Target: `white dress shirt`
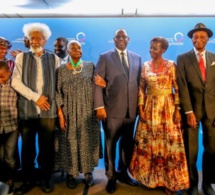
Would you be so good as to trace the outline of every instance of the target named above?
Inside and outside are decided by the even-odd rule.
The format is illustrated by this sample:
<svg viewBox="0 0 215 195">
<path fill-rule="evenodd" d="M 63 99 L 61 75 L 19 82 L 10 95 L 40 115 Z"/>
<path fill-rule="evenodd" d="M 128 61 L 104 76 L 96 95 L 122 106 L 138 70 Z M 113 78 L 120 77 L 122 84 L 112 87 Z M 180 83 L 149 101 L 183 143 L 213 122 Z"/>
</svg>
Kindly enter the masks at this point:
<svg viewBox="0 0 215 195">
<path fill-rule="evenodd" d="M 22 77 L 23 55 L 24 57 L 23 53 L 21 53 L 17 55 L 15 61 L 15 66 L 12 77 L 12 82 L 11 84 L 14 89 L 24 97 L 29 100 L 31 100 L 35 102 L 35 104 L 42 94 L 43 84 L 42 64 L 41 56 L 39 57 L 35 55 L 34 56 L 35 59 L 37 63 L 37 76 L 36 81 L 37 81 L 36 85 L 37 91 L 33 91 L 22 82 Z M 59 59 L 55 54 L 55 64 L 56 70 L 58 66 L 59 68 Z M 38 113 L 40 113 L 40 109 L 37 105 L 37 109 Z"/>
</svg>

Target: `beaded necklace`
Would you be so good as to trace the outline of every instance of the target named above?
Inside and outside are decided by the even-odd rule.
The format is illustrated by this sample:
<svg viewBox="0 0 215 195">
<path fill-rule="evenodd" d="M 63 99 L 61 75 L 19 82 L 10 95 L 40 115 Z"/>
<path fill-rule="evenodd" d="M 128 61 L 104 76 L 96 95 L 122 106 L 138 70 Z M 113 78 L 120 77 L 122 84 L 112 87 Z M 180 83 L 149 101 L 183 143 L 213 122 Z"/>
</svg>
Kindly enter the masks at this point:
<svg viewBox="0 0 215 195">
<path fill-rule="evenodd" d="M 73 74 L 77 74 L 82 72 L 83 66 L 81 58 L 76 64 L 72 61 L 74 60 L 70 60 L 70 64 L 71 64 L 73 70 Z M 80 70 L 76 70 L 79 69 L 80 68 Z"/>
<path fill-rule="evenodd" d="M 152 60 L 151 64 L 152 72 L 157 73 L 161 72 L 161 71 L 163 68 L 164 63 L 164 59 L 162 59 L 162 60 L 158 67 L 156 69 L 154 65 L 154 60 Z"/>
</svg>

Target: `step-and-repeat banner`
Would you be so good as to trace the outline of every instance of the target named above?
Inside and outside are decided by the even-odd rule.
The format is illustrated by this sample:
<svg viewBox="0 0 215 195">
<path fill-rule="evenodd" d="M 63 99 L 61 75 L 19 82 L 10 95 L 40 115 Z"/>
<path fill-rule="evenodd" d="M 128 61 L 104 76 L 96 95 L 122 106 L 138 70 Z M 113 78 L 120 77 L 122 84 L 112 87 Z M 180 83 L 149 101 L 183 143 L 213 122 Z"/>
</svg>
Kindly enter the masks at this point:
<svg viewBox="0 0 215 195">
<path fill-rule="evenodd" d="M 53 51 L 54 47 L 54 41 L 57 37 L 61 36 L 65 37 L 69 40 L 75 39 L 81 42 L 83 50 L 83 60 L 91 61 L 96 64 L 99 54 L 107 50 L 114 48 L 114 44 L 113 39 L 115 31 L 120 28 L 126 29 L 130 38 L 128 49 L 133 51 L 142 56 L 142 60 L 143 62 L 150 59 L 149 50 L 149 43 L 152 38 L 156 36 L 161 36 L 167 39 L 169 43 L 169 47 L 163 57 L 176 61 L 177 55 L 193 48 L 192 43 L 190 38 L 188 38 L 187 34 L 197 23 L 202 22 L 215 33 L 215 18 L 213 17 L 157 17 L 136 18 L 130 17 L 132 18 L 38 18 L 26 18 L 22 19 L 18 18 L 8 19 L 0 19 L 1 26 L 1 31 L 0 35 L 11 41 L 12 45 L 12 49 L 16 50 L 17 49 L 26 50 L 23 43 L 23 33 L 22 28 L 24 24 L 34 22 L 39 22 L 47 24 L 50 27 L 52 34 L 45 47 L 49 50 Z M 201 170 L 201 158 L 203 150 L 202 143 L 202 133 L 200 128 L 199 137 L 199 156 L 197 165 L 199 170 Z M 207 49 L 215 53 L 215 36 L 213 36 L 207 44 Z M 10 57 L 9 53 L 6 57 Z"/>
</svg>

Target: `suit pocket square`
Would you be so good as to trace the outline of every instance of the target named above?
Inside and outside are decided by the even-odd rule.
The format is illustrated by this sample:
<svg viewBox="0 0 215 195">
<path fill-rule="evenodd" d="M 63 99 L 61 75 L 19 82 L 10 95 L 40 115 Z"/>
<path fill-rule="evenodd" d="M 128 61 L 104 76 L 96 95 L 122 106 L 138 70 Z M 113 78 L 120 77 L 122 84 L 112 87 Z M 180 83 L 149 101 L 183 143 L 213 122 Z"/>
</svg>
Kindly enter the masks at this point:
<svg viewBox="0 0 215 195">
<path fill-rule="evenodd" d="M 215 61 L 213 61 L 211 65 L 211 66 L 215 66 Z"/>
</svg>

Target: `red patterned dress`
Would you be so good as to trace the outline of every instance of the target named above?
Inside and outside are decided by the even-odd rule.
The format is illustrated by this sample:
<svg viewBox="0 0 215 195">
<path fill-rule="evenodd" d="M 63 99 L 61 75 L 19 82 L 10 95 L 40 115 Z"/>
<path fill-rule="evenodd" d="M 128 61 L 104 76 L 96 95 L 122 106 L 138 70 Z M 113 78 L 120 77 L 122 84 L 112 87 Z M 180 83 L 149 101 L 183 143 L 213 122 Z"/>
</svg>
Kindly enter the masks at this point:
<svg viewBox="0 0 215 195">
<path fill-rule="evenodd" d="M 141 79 L 140 83 L 138 104 L 143 106 L 146 123 L 144 123 L 139 120 L 136 132 L 134 150 L 130 166 L 129 171 L 133 178 L 137 180 L 149 188 L 164 187 L 172 191 L 175 191 L 189 188 L 189 178 L 184 146 L 182 135 L 180 121 L 177 125 L 173 121 L 173 116 L 175 108 L 175 104 L 179 104 L 178 87 L 176 81 L 176 69 L 174 61 L 164 60 L 163 66 L 156 71 L 153 67 L 152 61 L 145 62 L 141 73 Z"/>
</svg>

